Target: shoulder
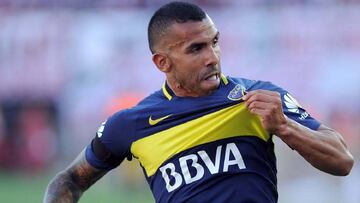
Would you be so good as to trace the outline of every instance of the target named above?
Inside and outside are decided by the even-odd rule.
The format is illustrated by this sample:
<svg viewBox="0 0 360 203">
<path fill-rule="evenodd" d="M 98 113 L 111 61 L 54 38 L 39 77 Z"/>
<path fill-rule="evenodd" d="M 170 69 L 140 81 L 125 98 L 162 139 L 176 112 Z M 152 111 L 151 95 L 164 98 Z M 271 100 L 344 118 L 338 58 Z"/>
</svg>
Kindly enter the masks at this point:
<svg viewBox="0 0 360 203">
<path fill-rule="evenodd" d="M 111 131 L 115 131 L 118 129 L 124 130 L 124 128 L 128 128 L 129 124 L 130 124 L 136 120 L 136 114 L 133 110 L 129 109 L 126 109 L 119 111 L 110 116 L 103 124 L 109 129 L 110 127 Z"/>
<path fill-rule="evenodd" d="M 282 101 L 282 105 L 283 109 L 285 115 L 299 123 L 310 128 L 311 129 L 316 130 L 320 126 L 320 122 L 311 117 L 310 115 L 299 103 L 288 91 L 283 88 L 268 81 L 255 80 L 251 80 L 242 78 L 235 78 L 229 77 L 229 80 L 242 85 L 245 87 L 246 91 L 251 91 L 260 89 L 265 90 L 274 91 L 279 93 Z"/>
<path fill-rule="evenodd" d="M 107 123 L 121 124 L 122 123 L 128 124 L 130 122 L 135 122 L 138 115 L 142 113 L 142 110 L 146 109 L 159 103 L 163 101 L 162 96 L 159 91 L 158 91 L 149 95 L 140 101 L 139 103 L 132 107 L 118 111 L 111 116 L 110 116 L 106 122 Z"/>
<path fill-rule="evenodd" d="M 112 115 L 102 124 L 103 128 L 102 126 L 103 131 L 108 131 L 105 133 L 113 136 L 117 136 L 119 134 L 134 134 L 136 124 L 139 117 L 150 108 L 159 104 L 164 100 L 163 96 L 158 91 L 153 93 L 141 100 L 138 104 L 131 108 L 121 110 L 117 112 Z"/>
<path fill-rule="evenodd" d="M 157 90 L 159 91 L 154 92 L 143 99 L 135 106 L 132 108 L 133 112 L 138 112 L 144 109 L 146 109 L 152 106 L 158 105 L 160 103 L 167 100 L 162 92 L 162 90 Z"/>
<path fill-rule="evenodd" d="M 247 91 L 250 91 L 260 89 L 274 91 L 276 91 L 282 94 L 286 94 L 287 92 L 286 90 L 279 86 L 269 81 L 256 80 L 243 78 L 236 77 L 232 77 L 228 76 L 228 80 L 231 82 L 244 86 Z"/>
<path fill-rule="evenodd" d="M 115 148 L 116 144 L 112 144 L 115 143 L 130 144 L 131 142 L 130 137 L 129 135 L 133 134 L 134 128 L 134 122 L 136 119 L 136 114 L 133 110 L 129 109 L 125 109 L 117 112 L 111 116 L 105 121 L 102 123 L 97 132 L 97 137 L 101 140 L 103 144 L 107 144 L 111 145 L 113 149 Z"/>
</svg>

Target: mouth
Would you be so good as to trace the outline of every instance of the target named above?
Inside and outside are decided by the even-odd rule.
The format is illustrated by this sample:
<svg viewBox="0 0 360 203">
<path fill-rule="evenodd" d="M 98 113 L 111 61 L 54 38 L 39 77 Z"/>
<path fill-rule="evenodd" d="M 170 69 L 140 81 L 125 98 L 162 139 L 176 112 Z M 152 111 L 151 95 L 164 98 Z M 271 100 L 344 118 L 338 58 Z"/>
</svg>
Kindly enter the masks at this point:
<svg viewBox="0 0 360 203">
<path fill-rule="evenodd" d="M 219 78 L 220 74 L 217 72 L 213 72 L 215 73 L 212 73 L 206 76 L 204 80 L 209 81 L 217 81 Z"/>
</svg>

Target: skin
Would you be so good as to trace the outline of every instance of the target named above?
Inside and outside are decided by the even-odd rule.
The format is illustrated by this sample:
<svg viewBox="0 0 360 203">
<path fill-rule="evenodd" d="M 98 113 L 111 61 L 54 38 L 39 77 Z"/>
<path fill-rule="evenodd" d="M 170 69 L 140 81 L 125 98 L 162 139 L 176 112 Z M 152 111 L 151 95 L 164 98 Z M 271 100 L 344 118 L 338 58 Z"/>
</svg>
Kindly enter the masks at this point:
<svg viewBox="0 0 360 203">
<path fill-rule="evenodd" d="M 352 156 L 348 150 L 346 145 L 340 133 L 322 124 L 320 125 L 319 129 L 315 131 L 303 126 L 285 116 L 283 112 L 280 94 L 276 92 L 261 90 L 256 90 L 250 92 L 244 96 L 245 103 L 250 112 L 260 116 L 262 124 L 269 133 L 277 135 L 280 138 L 290 147 L 295 150 L 311 164 L 315 167 L 324 172 L 335 175 L 342 176 L 348 175 L 353 167 L 354 161 Z"/>
<path fill-rule="evenodd" d="M 170 26 L 168 33 L 160 43 L 156 47 L 156 52 L 153 56 L 153 61 L 159 70 L 165 73 L 167 79 L 167 83 L 177 96 L 186 97 L 196 97 L 209 95 L 220 85 L 220 75 L 221 71 L 220 64 L 220 48 L 218 44 L 219 33 L 214 24 L 208 16 L 207 18 L 202 21 L 196 22 L 191 21 L 186 23 L 175 23 Z M 212 80 L 208 80 L 209 76 L 215 76 Z"/>
<path fill-rule="evenodd" d="M 180 97 L 196 97 L 209 95 L 218 88 L 220 81 L 219 77 L 221 72 L 220 63 L 220 48 L 218 44 L 219 34 L 214 24 L 208 16 L 207 18 L 199 22 L 175 23 L 169 27 L 168 31 L 161 41 L 155 47 L 156 52 L 153 56 L 153 61 L 159 70 L 165 73 L 168 84 L 175 94 Z M 274 134 L 281 138 L 290 147 L 295 150 L 316 168 L 330 174 L 341 176 L 349 174 L 354 162 L 340 133 L 322 124 L 319 129 L 315 131 L 299 124 L 285 116 L 283 112 L 280 94 L 276 92 L 261 90 L 255 90 L 247 93 L 244 97 L 245 104 L 250 112 L 259 116 L 263 126 L 270 134 Z M 44 203 L 65 202 L 77 202 L 83 193 L 87 189 L 99 179 L 105 175 L 107 171 L 94 168 L 87 162 L 83 150 L 80 154 L 69 167 L 55 176 L 48 185 L 44 199 Z M 206 79 L 213 76 L 210 81 Z"/>
<path fill-rule="evenodd" d="M 107 171 L 94 168 L 87 161 L 85 157 L 85 150 L 83 150 L 73 162 L 64 170 L 60 172 L 52 179 L 47 187 L 44 198 L 43 203 L 72 203 L 77 202 L 83 193 L 85 191 L 98 180 L 105 175 Z"/>
</svg>

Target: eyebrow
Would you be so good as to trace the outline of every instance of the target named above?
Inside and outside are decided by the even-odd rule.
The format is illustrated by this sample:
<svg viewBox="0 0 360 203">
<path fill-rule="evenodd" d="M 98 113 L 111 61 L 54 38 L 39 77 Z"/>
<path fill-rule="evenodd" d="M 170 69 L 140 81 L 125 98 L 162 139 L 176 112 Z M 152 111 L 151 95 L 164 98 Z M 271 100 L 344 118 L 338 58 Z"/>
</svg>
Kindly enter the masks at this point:
<svg viewBox="0 0 360 203">
<path fill-rule="evenodd" d="M 201 47 L 206 46 L 207 42 L 194 42 L 196 43 L 191 43 L 186 49 L 186 51 L 189 51 L 196 47 Z M 212 39 L 213 41 L 214 39 L 219 38 L 220 33 L 219 32 L 218 30 L 216 34 Z"/>
</svg>

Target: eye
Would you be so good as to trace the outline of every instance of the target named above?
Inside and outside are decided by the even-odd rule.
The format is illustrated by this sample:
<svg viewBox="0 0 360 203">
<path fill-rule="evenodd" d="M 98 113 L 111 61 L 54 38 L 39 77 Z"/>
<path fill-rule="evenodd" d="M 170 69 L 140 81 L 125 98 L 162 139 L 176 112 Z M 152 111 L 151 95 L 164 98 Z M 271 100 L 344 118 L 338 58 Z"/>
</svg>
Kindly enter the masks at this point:
<svg viewBox="0 0 360 203">
<path fill-rule="evenodd" d="M 217 36 L 216 38 L 214 38 L 212 46 L 215 47 L 218 45 L 218 40 L 219 40 Z"/>
<path fill-rule="evenodd" d="M 193 46 L 191 50 L 192 53 L 196 53 L 200 51 L 201 50 L 203 46 L 199 45 L 195 45 L 197 46 Z"/>
</svg>

